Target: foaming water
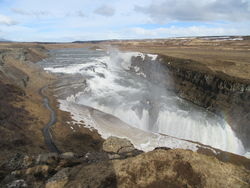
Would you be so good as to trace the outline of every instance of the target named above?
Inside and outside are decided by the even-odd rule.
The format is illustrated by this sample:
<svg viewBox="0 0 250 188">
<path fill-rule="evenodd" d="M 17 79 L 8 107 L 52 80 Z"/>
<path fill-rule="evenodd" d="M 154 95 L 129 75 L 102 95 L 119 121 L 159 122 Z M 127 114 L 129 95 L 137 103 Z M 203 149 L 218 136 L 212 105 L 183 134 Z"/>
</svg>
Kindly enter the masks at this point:
<svg viewBox="0 0 250 188">
<path fill-rule="evenodd" d="M 168 92 L 163 83 L 155 81 L 153 78 L 159 74 L 160 69 L 153 70 L 152 66 L 147 70 L 139 71 L 140 67 L 132 67 L 131 57 L 140 56 L 143 60 L 146 55 L 140 53 L 130 52 L 123 53 L 116 51 L 108 53 L 100 51 L 93 51 L 85 49 L 80 49 L 76 50 L 68 50 L 54 51 L 54 56 L 45 63 L 45 69 L 53 72 L 73 74 L 80 73 L 87 78 L 86 82 L 87 86 L 84 91 L 73 97 L 67 99 L 76 103 L 91 107 L 115 116 L 130 125 L 143 130 L 158 133 L 164 134 L 180 138 L 199 142 L 203 144 L 209 145 L 219 149 L 239 154 L 244 154 L 245 152 L 241 142 L 235 135 L 230 126 L 222 119 L 214 115 L 203 109 L 189 103 L 177 97 L 172 93 Z M 157 64 L 155 55 L 146 56 L 153 65 Z"/>
</svg>

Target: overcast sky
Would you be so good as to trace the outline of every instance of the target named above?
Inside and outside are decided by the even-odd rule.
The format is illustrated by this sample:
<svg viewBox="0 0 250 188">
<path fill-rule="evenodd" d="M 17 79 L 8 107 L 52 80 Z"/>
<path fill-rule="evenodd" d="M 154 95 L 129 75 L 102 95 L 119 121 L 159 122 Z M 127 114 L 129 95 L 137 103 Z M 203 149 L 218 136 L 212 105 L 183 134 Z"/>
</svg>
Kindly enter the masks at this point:
<svg viewBox="0 0 250 188">
<path fill-rule="evenodd" d="M 250 0 L 130 0 L 34 0 L 0 0 L 0 38 L 18 41 L 61 41 L 88 40 L 117 39 L 165 38 L 170 37 L 195 36 L 222 35 L 250 35 Z"/>
</svg>

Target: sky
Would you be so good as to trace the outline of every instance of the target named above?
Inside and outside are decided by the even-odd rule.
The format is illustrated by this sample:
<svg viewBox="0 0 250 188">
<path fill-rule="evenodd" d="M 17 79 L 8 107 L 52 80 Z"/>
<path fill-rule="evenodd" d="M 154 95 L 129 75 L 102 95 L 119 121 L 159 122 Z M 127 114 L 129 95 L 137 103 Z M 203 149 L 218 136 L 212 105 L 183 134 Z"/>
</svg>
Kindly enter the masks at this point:
<svg viewBox="0 0 250 188">
<path fill-rule="evenodd" d="M 140 39 L 163 38 L 176 37 L 199 36 L 238 35 L 250 35 L 250 0 L 0 0 L 0 38 L 15 41 L 25 41 L 29 42 L 33 41 L 50 42 L 69 42 L 77 40 L 81 40 L 85 41 L 92 40 L 123 39 Z"/>
</svg>

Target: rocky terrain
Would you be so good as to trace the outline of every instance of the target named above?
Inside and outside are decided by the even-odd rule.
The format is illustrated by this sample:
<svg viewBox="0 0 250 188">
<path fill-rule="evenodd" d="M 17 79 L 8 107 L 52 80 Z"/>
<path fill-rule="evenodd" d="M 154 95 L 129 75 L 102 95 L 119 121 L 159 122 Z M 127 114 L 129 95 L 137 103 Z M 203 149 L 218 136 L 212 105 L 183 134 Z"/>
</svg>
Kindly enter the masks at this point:
<svg viewBox="0 0 250 188">
<path fill-rule="evenodd" d="M 96 131 L 92 131 L 83 127 L 79 128 L 77 132 L 72 132 L 69 125 L 78 127 L 73 121 L 69 114 L 58 109 L 58 104 L 55 97 L 52 85 L 58 78 L 42 71 L 35 63 L 46 56 L 47 49 L 71 47 L 83 47 L 88 44 L 70 44 L 1 43 L 0 48 L 0 155 L 0 187 L 45 187 L 49 188 L 62 187 L 250 187 L 250 160 L 246 158 L 220 151 L 217 156 L 209 151 L 201 150 L 197 152 L 179 149 L 157 148 L 153 151 L 145 153 L 134 148 L 130 141 L 113 137 L 103 140 Z M 168 67 L 168 72 L 174 79 L 173 90 L 182 97 L 219 114 L 221 113 L 220 109 L 226 109 L 226 111 L 234 121 L 241 120 L 234 129 L 245 138 L 245 144 L 248 145 L 249 131 L 249 104 L 249 83 L 246 77 L 235 77 L 229 74 L 207 71 L 196 60 L 179 57 L 168 56 L 162 53 L 158 60 Z M 60 153 L 51 153 L 44 142 L 42 130 L 50 118 L 50 113 L 43 105 L 43 100 L 38 91 L 46 85 L 50 85 L 45 92 L 57 114 L 57 121 L 51 132 Z M 121 47 L 128 49 L 137 48 L 137 46 L 126 46 L 125 42 Z M 143 51 L 153 50 L 144 46 Z M 162 45 L 158 49 L 163 49 Z"/>
<path fill-rule="evenodd" d="M 7 174 L 2 181 L 2 186 L 11 187 L 44 187 L 48 188 L 71 187 L 248 187 L 250 183 L 250 176 L 249 171 L 244 168 L 227 163 L 223 163 L 214 158 L 199 154 L 191 151 L 179 150 L 159 149 L 146 153 L 136 150 L 128 140 L 110 137 L 103 144 L 103 152 L 89 152 L 81 156 L 71 152 L 63 153 L 59 155 L 55 153 L 48 153 L 35 156 L 22 155 L 18 154 L 2 165 L 5 174 Z"/>
</svg>

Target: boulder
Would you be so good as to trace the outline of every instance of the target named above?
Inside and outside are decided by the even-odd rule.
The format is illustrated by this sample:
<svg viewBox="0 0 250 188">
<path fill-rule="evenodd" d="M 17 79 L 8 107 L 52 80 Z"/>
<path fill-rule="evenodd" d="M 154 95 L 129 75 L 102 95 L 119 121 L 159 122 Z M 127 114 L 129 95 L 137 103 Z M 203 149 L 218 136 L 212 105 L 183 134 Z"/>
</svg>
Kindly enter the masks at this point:
<svg viewBox="0 0 250 188">
<path fill-rule="evenodd" d="M 131 152 L 135 150 L 136 150 L 132 143 L 127 139 L 123 138 L 119 138 L 111 136 L 105 141 L 104 141 L 103 145 L 103 149 L 105 152 L 112 153 L 117 153 L 119 154 Z"/>
</svg>

